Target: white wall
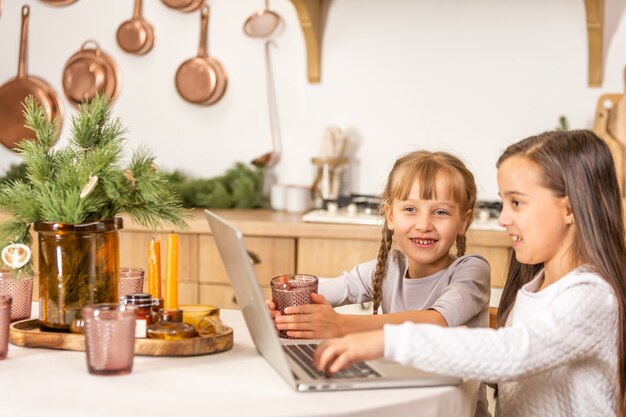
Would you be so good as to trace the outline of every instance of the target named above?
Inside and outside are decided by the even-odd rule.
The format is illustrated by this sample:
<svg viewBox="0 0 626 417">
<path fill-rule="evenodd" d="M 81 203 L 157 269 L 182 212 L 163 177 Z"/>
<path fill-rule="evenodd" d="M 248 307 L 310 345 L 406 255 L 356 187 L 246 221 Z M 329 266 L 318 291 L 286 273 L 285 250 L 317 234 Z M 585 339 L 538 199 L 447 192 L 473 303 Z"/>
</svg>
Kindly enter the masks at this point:
<svg viewBox="0 0 626 417">
<path fill-rule="evenodd" d="M 603 88 L 587 88 L 587 40 L 583 0 L 333 0 L 328 11 L 322 54 L 322 83 L 307 83 L 304 43 L 293 4 L 286 0 L 272 0 L 271 7 L 285 19 L 285 28 L 275 39 L 273 58 L 284 152 L 275 174 L 280 182 L 308 184 L 313 179 L 309 159 L 318 154 L 324 126 L 336 123 L 350 135 L 357 164 L 353 192 L 380 193 L 391 164 L 399 154 L 418 148 L 450 150 L 462 156 L 477 176 L 480 199 L 498 198 L 494 164 L 500 152 L 513 141 L 556 126 L 559 115 L 566 115 L 574 128 L 591 128 L 596 100 L 603 93 L 624 93 L 623 70 L 626 63 L 626 7 L 621 0 L 607 0 L 605 70 Z M 207 177 L 219 175 L 235 161 L 248 161 L 271 149 L 265 92 L 262 41 L 246 38 L 241 29 L 247 16 L 264 5 L 261 0 L 211 0 L 210 53 L 223 62 L 230 78 L 226 96 L 215 106 L 199 107 L 186 103 L 176 93 L 173 78 L 179 64 L 197 53 L 199 16 L 170 10 L 157 0 L 144 0 L 144 17 L 155 25 L 158 35 L 156 47 L 143 58 L 126 54 L 115 44 L 117 26 L 132 15 L 133 0 L 81 0 L 67 7 L 51 7 L 39 1 L 31 0 L 29 71 L 45 79 L 62 95 L 60 77 L 65 62 L 85 40 L 94 39 L 117 61 L 123 74 L 123 89 L 115 105 L 115 112 L 129 129 L 128 139 L 132 149 L 145 142 L 156 152 L 158 164 L 167 169 L 181 168 L 190 174 Z M 22 0 L 5 0 L 5 9 L 0 21 L 0 83 L 16 75 Z M 18 158 L 3 147 L 0 151 L 0 173 Z M 65 102 L 64 142 L 69 133 L 69 115 L 75 111 Z"/>
</svg>

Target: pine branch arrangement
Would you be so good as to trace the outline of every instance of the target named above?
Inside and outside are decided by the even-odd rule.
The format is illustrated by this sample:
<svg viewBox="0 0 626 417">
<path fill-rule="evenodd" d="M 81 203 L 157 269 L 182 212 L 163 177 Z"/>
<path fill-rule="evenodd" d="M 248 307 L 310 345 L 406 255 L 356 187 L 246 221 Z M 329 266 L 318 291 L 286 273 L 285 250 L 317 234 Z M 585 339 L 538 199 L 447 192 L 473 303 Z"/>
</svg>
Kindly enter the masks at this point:
<svg viewBox="0 0 626 417">
<path fill-rule="evenodd" d="M 113 119 L 109 99 L 101 94 L 90 102 L 82 105 L 72 121 L 72 132 L 68 146 L 57 150 L 55 136 L 58 123 L 49 121 L 43 108 L 30 96 L 24 103 L 25 125 L 35 132 L 36 140 L 20 141 L 18 152 L 24 159 L 27 180 L 11 180 L 0 184 L 0 211 L 7 213 L 11 219 L 0 225 L 0 248 L 9 243 L 19 243 L 30 244 L 29 228 L 33 222 L 40 221 L 77 224 L 111 218 L 125 212 L 137 223 L 153 229 L 164 223 L 168 224 L 177 229 L 185 228 L 191 213 L 183 208 L 180 198 L 165 174 L 159 171 L 154 163 L 155 158 L 147 148 L 141 147 L 134 154 L 128 166 L 122 166 L 122 161 L 125 131 L 119 119 Z"/>
</svg>

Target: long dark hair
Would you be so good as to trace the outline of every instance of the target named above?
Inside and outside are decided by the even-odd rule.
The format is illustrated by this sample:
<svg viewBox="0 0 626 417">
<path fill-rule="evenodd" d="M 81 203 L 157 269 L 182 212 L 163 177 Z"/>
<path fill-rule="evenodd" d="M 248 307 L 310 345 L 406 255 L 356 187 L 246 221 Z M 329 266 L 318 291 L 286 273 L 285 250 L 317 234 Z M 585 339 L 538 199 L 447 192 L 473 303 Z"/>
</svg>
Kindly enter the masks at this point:
<svg viewBox="0 0 626 417">
<path fill-rule="evenodd" d="M 576 224 L 575 243 L 578 258 L 593 268 L 614 289 L 619 308 L 618 369 L 617 416 L 624 417 L 626 412 L 626 399 L 624 393 L 626 374 L 624 359 L 626 340 L 625 320 L 626 308 L 626 249 L 621 196 L 612 155 L 606 143 L 588 130 L 563 131 L 548 132 L 525 139 L 508 147 L 498 160 L 497 167 L 512 156 L 523 156 L 537 165 L 542 171 L 542 185 L 551 190 L 559 197 L 568 196 Z M 543 265 L 521 265 L 513 256 L 497 314 L 498 326 L 503 326 L 514 304 L 517 291 L 534 277 Z"/>
<path fill-rule="evenodd" d="M 476 201 L 476 187 L 473 175 L 459 158 L 446 152 L 431 152 L 422 150 L 409 153 L 398 159 L 389 174 L 386 186 L 381 198 L 380 213 L 383 214 L 385 205 L 391 206 L 394 199 L 406 200 L 415 181 L 419 181 L 420 199 L 432 199 L 436 198 L 437 181 L 443 181 L 452 199 L 459 204 L 460 213 L 463 217 L 468 211 L 473 211 Z M 387 260 L 393 241 L 393 231 L 389 229 L 385 216 L 385 221 L 382 231 L 381 243 L 378 254 L 376 267 L 372 279 L 372 298 L 374 305 L 374 315 L 378 310 L 382 297 L 382 283 L 386 274 Z M 457 236 L 455 244 L 457 257 L 464 255 L 466 247 L 466 238 L 464 233 Z M 466 226 L 466 231 L 473 218 L 470 212 Z"/>
</svg>

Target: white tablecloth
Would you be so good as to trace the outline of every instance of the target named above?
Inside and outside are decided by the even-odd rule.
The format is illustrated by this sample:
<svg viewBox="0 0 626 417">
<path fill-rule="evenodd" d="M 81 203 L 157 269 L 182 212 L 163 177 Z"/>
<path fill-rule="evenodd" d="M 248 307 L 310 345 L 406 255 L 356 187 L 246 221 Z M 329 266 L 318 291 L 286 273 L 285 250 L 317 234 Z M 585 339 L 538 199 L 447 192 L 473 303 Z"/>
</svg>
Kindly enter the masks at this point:
<svg viewBox="0 0 626 417">
<path fill-rule="evenodd" d="M 50 416 L 59 417 L 112 416 L 178 417 L 197 416 L 223 417 L 340 416 L 420 416 L 471 417 L 478 387 L 477 381 L 467 381 L 454 387 L 389 389 L 355 391 L 300 393 L 294 392 L 257 352 L 252 342 L 240 311 L 222 310 L 223 322 L 234 329 L 235 343 L 231 351 L 211 355 L 179 358 L 135 356 L 132 374 L 122 376 L 93 376 L 88 373 L 84 352 L 24 348 L 10 345 L 7 359 L 0 361 L 0 417 L 29 417 Z"/>
</svg>

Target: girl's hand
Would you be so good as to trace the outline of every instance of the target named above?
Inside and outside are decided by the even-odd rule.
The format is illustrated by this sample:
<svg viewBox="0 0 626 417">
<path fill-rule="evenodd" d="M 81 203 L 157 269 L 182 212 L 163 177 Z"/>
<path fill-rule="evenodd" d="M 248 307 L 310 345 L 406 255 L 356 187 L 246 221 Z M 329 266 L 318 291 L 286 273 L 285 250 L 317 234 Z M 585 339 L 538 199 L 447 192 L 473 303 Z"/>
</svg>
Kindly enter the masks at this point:
<svg viewBox="0 0 626 417">
<path fill-rule="evenodd" d="M 331 339 L 321 344 L 315 352 L 313 365 L 319 370 L 334 373 L 351 365 L 358 362 L 375 359 L 382 357 L 384 353 L 384 330 L 377 330 L 368 332 L 352 334 L 339 339 Z"/>
<path fill-rule="evenodd" d="M 275 319 L 277 329 L 282 330 L 287 330 L 287 335 L 291 337 L 311 339 L 323 339 L 342 336 L 343 320 L 342 315 L 335 312 L 333 308 L 325 299 L 322 295 L 314 293 L 311 296 L 311 300 L 314 304 L 286 307 L 284 315 L 277 316 Z"/>
<path fill-rule="evenodd" d="M 280 311 L 276 310 L 276 307 L 272 299 L 266 299 L 265 301 L 271 315 L 272 319 L 274 319 L 279 316 L 281 315 Z"/>
</svg>

